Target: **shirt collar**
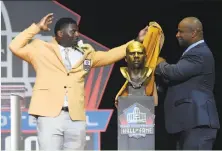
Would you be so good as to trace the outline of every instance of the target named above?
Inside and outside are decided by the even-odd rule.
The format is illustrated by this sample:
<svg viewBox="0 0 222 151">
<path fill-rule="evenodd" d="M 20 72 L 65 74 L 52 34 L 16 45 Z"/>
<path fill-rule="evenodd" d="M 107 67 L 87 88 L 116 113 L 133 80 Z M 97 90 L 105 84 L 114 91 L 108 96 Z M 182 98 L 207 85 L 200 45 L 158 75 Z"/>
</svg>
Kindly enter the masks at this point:
<svg viewBox="0 0 222 151">
<path fill-rule="evenodd" d="M 64 47 L 60 45 L 59 46 L 60 50 L 65 50 L 66 49 L 71 50 L 75 50 L 71 47 Z"/>
<path fill-rule="evenodd" d="M 204 42 L 204 40 L 201 40 L 199 41 L 195 43 L 194 43 L 187 48 L 184 52 L 183 55 L 191 49 L 200 44 Z"/>
</svg>

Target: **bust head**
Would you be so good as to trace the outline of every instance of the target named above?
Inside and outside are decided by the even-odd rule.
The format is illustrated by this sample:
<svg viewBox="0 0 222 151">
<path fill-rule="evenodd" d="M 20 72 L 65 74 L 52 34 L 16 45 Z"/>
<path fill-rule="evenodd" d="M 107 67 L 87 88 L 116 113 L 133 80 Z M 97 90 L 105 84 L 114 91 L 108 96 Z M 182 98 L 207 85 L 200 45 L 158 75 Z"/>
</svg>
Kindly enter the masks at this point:
<svg viewBox="0 0 222 151">
<path fill-rule="evenodd" d="M 131 43 L 127 46 L 126 51 L 126 57 L 125 59 L 128 65 L 128 68 L 133 69 L 131 70 L 136 69 L 143 69 L 145 66 L 146 57 L 146 53 L 145 48 L 142 43 L 135 41 Z"/>
</svg>

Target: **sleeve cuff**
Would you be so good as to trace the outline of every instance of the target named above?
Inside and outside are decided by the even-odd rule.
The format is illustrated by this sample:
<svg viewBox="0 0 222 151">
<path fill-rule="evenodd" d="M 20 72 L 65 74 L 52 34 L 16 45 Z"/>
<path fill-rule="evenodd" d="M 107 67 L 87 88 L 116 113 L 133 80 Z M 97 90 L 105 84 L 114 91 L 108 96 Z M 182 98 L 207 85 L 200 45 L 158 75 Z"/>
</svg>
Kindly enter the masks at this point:
<svg viewBox="0 0 222 151">
<path fill-rule="evenodd" d="M 39 33 L 41 31 L 39 27 L 34 23 L 27 29 L 30 30 L 35 34 Z"/>
</svg>

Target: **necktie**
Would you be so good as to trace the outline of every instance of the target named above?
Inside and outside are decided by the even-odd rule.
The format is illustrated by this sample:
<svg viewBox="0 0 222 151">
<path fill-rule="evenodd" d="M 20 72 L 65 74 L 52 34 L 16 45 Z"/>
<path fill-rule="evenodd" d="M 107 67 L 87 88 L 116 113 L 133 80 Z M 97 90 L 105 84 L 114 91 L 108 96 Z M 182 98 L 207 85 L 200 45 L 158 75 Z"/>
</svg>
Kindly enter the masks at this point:
<svg viewBox="0 0 222 151">
<path fill-rule="evenodd" d="M 67 48 L 64 49 L 65 54 L 65 58 L 64 63 L 67 70 L 70 71 L 72 68 L 71 62 L 69 58 L 69 49 Z M 66 88 L 65 100 L 64 105 L 64 106 L 68 106 L 68 99 L 67 92 L 68 92 Z"/>
<path fill-rule="evenodd" d="M 66 48 L 64 49 L 65 53 L 65 58 L 64 63 L 66 67 L 66 68 L 69 72 L 72 68 L 71 62 L 69 58 L 69 52 L 68 54 L 69 50 L 70 49 Z"/>
</svg>

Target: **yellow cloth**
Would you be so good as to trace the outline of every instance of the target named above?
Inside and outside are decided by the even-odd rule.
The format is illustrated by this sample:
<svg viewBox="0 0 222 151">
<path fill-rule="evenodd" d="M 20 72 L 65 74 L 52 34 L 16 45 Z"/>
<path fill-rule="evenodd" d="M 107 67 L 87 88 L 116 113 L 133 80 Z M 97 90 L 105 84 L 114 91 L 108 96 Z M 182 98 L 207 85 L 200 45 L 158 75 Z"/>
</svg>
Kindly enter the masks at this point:
<svg viewBox="0 0 222 151">
<path fill-rule="evenodd" d="M 161 27 L 158 23 L 154 22 L 150 22 L 149 25 L 148 30 L 145 36 L 143 43 L 146 49 L 146 53 L 147 57 L 146 64 L 145 66 L 152 69 L 152 72 L 150 80 L 148 83 L 148 85 L 146 87 L 146 95 L 151 96 L 153 95 L 154 83 L 155 82 L 154 73 L 156 67 L 160 62 L 164 61 L 164 59 L 159 57 L 160 52 L 164 43 L 164 34 Z M 116 96 L 115 101 L 120 96 L 126 96 L 128 95 L 127 90 L 128 80 L 126 80 L 126 81 Z"/>
</svg>

